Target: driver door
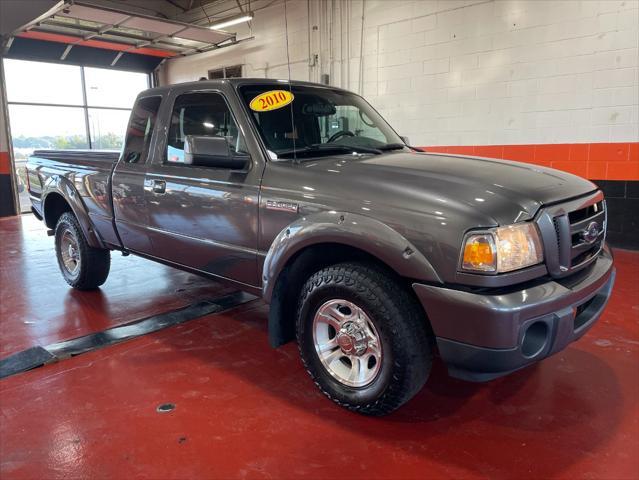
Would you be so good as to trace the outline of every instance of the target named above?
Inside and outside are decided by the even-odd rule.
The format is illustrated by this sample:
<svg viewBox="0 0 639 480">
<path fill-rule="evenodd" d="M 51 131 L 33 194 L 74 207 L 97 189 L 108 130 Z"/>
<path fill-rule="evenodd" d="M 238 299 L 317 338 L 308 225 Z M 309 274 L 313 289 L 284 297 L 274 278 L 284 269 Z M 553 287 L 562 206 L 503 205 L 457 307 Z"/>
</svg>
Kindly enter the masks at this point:
<svg viewBox="0 0 639 480">
<path fill-rule="evenodd" d="M 222 91 L 173 91 L 169 100 L 171 111 L 165 144 L 147 170 L 145 181 L 145 194 L 149 218 L 149 229 L 152 233 L 154 256 L 181 265 L 253 286 L 260 284 L 257 268 L 258 215 L 258 198 L 261 175 L 259 160 L 252 160 L 246 172 L 227 168 L 198 166 L 184 163 L 184 144 L 186 135 L 225 137 L 235 153 L 247 153 L 243 136 Z"/>
</svg>

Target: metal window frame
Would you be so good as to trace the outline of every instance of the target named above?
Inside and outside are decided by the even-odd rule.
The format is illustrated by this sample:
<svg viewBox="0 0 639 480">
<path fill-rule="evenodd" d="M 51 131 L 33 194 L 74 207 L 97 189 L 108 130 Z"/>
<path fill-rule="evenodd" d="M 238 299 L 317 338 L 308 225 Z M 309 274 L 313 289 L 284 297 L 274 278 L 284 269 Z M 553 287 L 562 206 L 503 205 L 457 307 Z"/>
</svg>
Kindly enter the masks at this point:
<svg viewBox="0 0 639 480">
<path fill-rule="evenodd" d="M 242 78 L 243 73 L 243 64 L 235 64 L 237 65 L 233 65 L 210 69 L 207 72 L 207 78 L 211 80 L 211 73 L 214 72 L 219 72 L 221 71 L 223 75 L 222 79 L 230 78 L 226 75 L 227 69 L 232 69 L 239 68 L 240 72 L 240 77 L 231 77 L 234 78 Z"/>
<path fill-rule="evenodd" d="M 7 150 L 9 154 L 9 167 L 11 194 L 13 198 L 13 214 L 18 215 L 22 213 L 20 206 L 20 202 L 16 179 L 17 171 L 16 173 L 15 159 L 12 141 L 12 136 L 9 115 L 9 108 L 4 67 L 4 62 L 0 60 L 0 82 L 2 86 L 0 89 L 0 94 L 2 97 L 0 103 L 2 111 L 0 114 L 4 116 L 5 122 L 4 127 L 7 146 Z"/>
</svg>

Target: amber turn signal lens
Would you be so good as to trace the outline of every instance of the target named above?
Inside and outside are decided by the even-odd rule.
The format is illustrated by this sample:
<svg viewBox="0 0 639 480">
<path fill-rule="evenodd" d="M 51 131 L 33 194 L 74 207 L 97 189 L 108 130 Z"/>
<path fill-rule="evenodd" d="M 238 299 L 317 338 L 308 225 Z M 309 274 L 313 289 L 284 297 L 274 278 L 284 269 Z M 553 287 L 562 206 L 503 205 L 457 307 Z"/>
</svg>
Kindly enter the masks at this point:
<svg viewBox="0 0 639 480">
<path fill-rule="evenodd" d="M 469 270 L 483 271 L 492 272 L 496 270 L 496 257 L 494 240 L 491 234 L 472 235 L 467 240 L 464 248 L 463 261 L 463 268 Z"/>
</svg>

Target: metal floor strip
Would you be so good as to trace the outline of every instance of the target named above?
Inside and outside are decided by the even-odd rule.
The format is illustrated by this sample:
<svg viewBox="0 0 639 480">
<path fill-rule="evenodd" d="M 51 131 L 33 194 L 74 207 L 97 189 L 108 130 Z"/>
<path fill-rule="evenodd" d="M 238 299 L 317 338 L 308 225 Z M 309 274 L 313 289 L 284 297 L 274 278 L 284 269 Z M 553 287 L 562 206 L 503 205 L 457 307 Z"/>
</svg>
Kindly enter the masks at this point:
<svg viewBox="0 0 639 480">
<path fill-rule="evenodd" d="M 213 300 L 199 302 L 180 309 L 156 315 L 114 327 L 101 331 L 43 347 L 39 346 L 29 348 L 0 360 L 0 379 L 36 368 L 47 364 L 144 335 L 175 325 L 207 315 L 221 312 L 254 300 L 258 297 L 244 292 L 236 292 Z"/>
</svg>

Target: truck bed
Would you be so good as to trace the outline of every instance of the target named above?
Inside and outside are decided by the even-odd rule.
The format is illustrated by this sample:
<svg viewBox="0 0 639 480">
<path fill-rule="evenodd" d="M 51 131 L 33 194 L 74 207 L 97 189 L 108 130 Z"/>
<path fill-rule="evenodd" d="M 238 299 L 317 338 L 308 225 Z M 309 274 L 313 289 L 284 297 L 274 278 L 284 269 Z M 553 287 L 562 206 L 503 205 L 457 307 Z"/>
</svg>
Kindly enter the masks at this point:
<svg viewBox="0 0 639 480">
<path fill-rule="evenodd" d="M 108 165 L 108 168 L 119 159 L 120 152 L 111 150 L 93 150 L 83 149 L 81 150 L 35 150 L 31 156 L 30 160 L 35 157 L 37 158 L 55 161 L 77 165 L 81 165 L 90 164 L 95 165 L 99 164 L 104 165 Z"/>
<path fill-rule="evenodd" d="M 110 243 L 116 239 L 112 224 L 113 216 L 110 182 L 111 173 L 120 155 L 118 151 L 88 150 L 36 150 L 29 158 L 27 162 L 27 172 L 29 183 L 29 193 L 31 197 L 34 209 L 38 215 L 44 216 L 46 198 L 42 198 L 43 187 L 51 182 L 56 182 L 58 186 L 57 190 L 62 192 L 76 190 L 80 196 L 78 200 L 82 205 L 100 237 Z"/>
</svg>

